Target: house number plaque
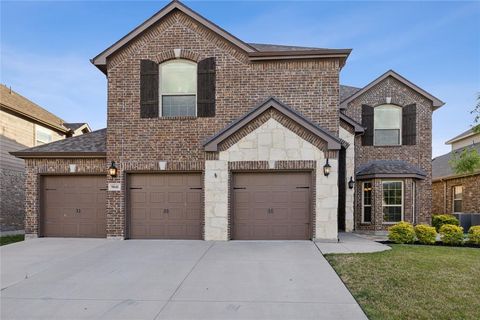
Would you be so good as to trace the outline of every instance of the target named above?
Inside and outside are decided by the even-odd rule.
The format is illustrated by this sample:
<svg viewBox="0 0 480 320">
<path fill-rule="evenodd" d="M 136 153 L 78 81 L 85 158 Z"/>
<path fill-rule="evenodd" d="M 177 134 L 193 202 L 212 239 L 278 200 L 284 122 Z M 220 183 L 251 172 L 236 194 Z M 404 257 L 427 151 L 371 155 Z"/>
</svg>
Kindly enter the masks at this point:
<svg viewBox="0 0 480 320">
<path fill-rule="evenodd" d="M 108 191 L 121 191 L 121 183 L 108 183 Z"/>
</svg>

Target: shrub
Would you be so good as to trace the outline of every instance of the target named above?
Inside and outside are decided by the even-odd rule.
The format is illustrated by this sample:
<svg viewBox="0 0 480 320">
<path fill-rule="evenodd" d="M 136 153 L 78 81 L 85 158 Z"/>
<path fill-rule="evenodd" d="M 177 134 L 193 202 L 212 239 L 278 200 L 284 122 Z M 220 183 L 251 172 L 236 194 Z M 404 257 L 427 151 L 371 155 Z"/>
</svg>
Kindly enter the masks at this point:
<svg viewBox="0 0 480 320">
<path fill-rule="evenodd" d="M 420 224 L 420 225 L 415 226 L 415 233 L 417 238 L 420 243 L 425 244 L 433 244 L 437 241 L 436 240 L 437 233 L 435 228 L 424 224 Z"/>
<path fill-rule="evenodd" d="M 393 242 L 402 244 L 403 243 L 413 243 L 415 240 L 415 232 L 413 227 L 412 224 L 411 224 L 407 222 L 401 221 L 388 229 L 389 233 L 388 236 L 389 240 L 393 241 Z"/>
<path fill-rule="evenodd" d="M 462 244 L 463 240 L 463 228 L 456 225 L 446 224 L 440 228 L 440 233 L 443 244 L 456 245 Z"/>
<path fill-rule="evenodd" d="M 480 225 L 476 226 L 471 226 L 468 233 L 469 240 L 469 244 L 470 243 L 477 245 L 480 245 Z"/>
<path fill-rule="evenodd" d="M 432 218 L 432 227 L 433 225 L 438 233 L 440 229 L 443 225 L 447 224 L 459 226 L 459 222 L 457 218 L 455 218 L 455 216 L 448 214 L 443 214 L 439 215 L 434 215 Z"/>
</svg>

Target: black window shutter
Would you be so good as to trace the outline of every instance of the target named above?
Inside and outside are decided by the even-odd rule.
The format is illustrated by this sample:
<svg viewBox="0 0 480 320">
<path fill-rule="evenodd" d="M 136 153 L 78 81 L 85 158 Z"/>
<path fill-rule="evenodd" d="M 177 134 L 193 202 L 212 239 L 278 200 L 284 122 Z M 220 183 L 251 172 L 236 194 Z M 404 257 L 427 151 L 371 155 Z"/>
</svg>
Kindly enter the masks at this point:
<svg viewBox="0 0 480 320">
<path fill-rule="evenodd" d="M 158 64 L 153 61 L 149 60 L 141 60 L 140 67 L 140 118 L 155 118 L 159 116 L 159 71 Z"/>
<path fill-rule="evenodd" d="M 402 145 L 416 145 L 416 104 L 411 104 L 406 106 L 402 110 Z"/>
<path fill-rule="evenodd" d="M 362 105 L 362 124 L 364 128 L 365 126 L 365 131 L 362 137 L 362 145 L 367 146 L 371 146 L 373 145 L 374 135 L 374 108 L 370 106 L 366 105 Z"/>
<path fill-rule="evenodd" d="M 216 80 L 215 69 L 216 65 L 215 61 L 215 57 L 211 57 L 200 61 L 197 66 L 197 117 L 215 117 L 215 78 Z"/>
</svg>

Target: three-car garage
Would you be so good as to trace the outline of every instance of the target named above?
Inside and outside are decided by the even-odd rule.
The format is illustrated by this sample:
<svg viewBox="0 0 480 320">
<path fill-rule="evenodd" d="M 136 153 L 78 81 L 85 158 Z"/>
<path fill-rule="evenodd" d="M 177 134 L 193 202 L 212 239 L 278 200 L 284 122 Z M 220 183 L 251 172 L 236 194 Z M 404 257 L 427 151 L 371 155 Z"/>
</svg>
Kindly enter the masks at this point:
<svg viewBox="0 0 480 320">
<path fill-rule="evenodd" d="M 235 172 L 231 174 L 230 191 L 230 238 L 236 240 L 302 240 L 311 239 L 312 231 L 311 203 L 312 193 L 311 172 Z M 126 178 L 126 239 L 204 239 L 204 198 L 203 177 L 201 172 L 184 173 L 159 173 L 127 173 Z M 107 182 L 105 175 L 47 175 L 42 177 L 41 208 L 41 235 L 48 237 L 106 237 Z"/>
</svg>

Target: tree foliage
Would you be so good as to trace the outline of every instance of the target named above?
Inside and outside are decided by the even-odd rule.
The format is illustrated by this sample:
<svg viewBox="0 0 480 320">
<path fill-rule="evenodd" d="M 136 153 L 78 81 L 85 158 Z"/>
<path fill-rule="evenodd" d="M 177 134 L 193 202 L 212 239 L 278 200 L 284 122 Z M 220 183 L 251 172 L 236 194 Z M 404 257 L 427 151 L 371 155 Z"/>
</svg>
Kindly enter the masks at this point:
<svg viewBox="0 0 480 320">
<path fill-rule="evenodd" d="M 472 173 L 480 169 L 480 155 L 476 149 L 469 149 L 465 148 L 462 152 L 459 153 L 455 152 L 452 154 L 452 158 L 449 162 L 456 174 Z"/>
<path fill-rule="evenodd" d="M 480 92 L 477 96 L 477 102 L 475 107 L 471 112 L 474 116 L 474 123 L 473 128 L 474 132 L 480 133 Z"/>
</svg>

